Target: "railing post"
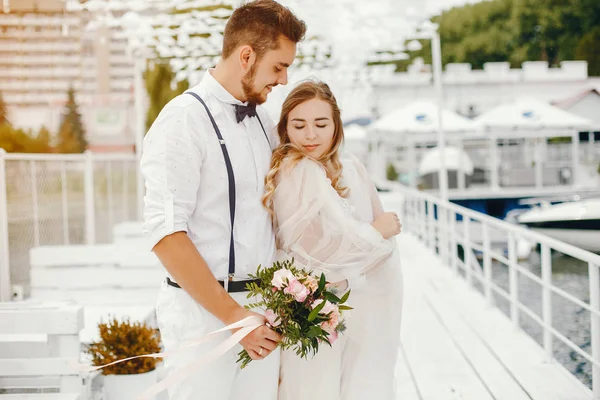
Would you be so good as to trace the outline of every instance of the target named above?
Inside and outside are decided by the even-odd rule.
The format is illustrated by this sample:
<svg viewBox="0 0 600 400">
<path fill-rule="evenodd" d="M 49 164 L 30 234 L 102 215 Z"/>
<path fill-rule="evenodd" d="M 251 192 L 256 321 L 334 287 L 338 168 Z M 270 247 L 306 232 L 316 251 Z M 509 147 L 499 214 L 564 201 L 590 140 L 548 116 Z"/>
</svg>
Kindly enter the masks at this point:
<svg viewBox="0 0 600 400">
<path fill-rule="evenodd" d="M 107 190 L 107 199 L 108 217 L 109 237 L 112 241 L 112 229 L 114 225 L 114 212 L 113 210 L 114 206 L 112 185 L 113 181 L 112 169 L 110 160 L 106 160 L 106 168 Z"/>
<path fill-rule="evenodd" d="M 123 208 L 123 221 L 129 221 L 129 187 L 128 183 L 129 177 L 128 161 L 124 160 L 123 163 L 123 173 L 122 177 L 123 181 L 122 184 Z"/>
<path fill-rule="evenodd" d="M 423 199 L 418 199 L 419 215 L 419 233 L 421 241 L 425 242 L 427 245 L 427 226 L 426 205 L 426 201 Z"/>
<path fill-rule="evenodd" d="M 489 232 L 489 228 L 486 222 L 482 220 L 482 224 L 483 248 L 483 265 L 485 281 L 484 284 L 484 289 L 486 301 L 489 306 L 493 305 L 492 288 L 491 281 L 492 283 L 492 268 L 491 245 L 490 236 Z"/>
<path fill-rule="evenodd" d="M 0 301 L 10 301 L 12 298 L 11 290 L 9 256 L 8 223 L 7 188 L 5 150 L 0 147 L 0 251 Z"/>
<path fill-rule="evenodd" d="M 472 280 L 473 280 L 471 263 L 472 251 L 470 236 L 470 224 L 471 218 L 467 215 L 463 215 L 463 228 L 464 232 L 463 234 L 464 238 L 463 247 L 464 256 L 465 272 L 466 278 L 469 286 L 472 286 Z"/>
<path fill-rule="evenodd" d="M 447 214 L 445 206 L 441 204 L 437 204 L 437 215 L 438 235 L 439 245 L 438 247 L 440 256 L 444 264 L 449 265 L 448 251 L 449 247 L 448 238 L 448 227 Z"/>
<path fill-rule="evenodd" d="M 546 355 L 546 361 L 551 363 L 553 356 L 553 341 L 552 332 L 547 328 L 552 326 L 552 293 L 551 289 L 552 281 L 551 250 L 547 244 L 541 243 L 541 261 L 542 265 L 541 272 L 543 285 L 542 290 L 542 315 L 544 324 L 543 343 Z"/>
<path fill-rule="evenodd" d="M 430 248 L 434 251 L 436 250 L 436 232 L 434 210 L 434 205 L 431 201 L 427 201 L 428 231 L 428 244 Z"/>
<path fill-rule="evenodd" d="M 510 306 L 511 319 L 515 327 L 519 328 L 519 310 L 518 305 L 519 297 L 518 292 L 517 249 L 516 239 L 515 234 L 511 232 L 508 238 L 509 280 Z"/>
<path fill-rule="evenodd" d="M 600 311 L 600 266 L 588 262 L 590 293 L 590 306 L 592 310 Z M 596 362 L 600 361 L 600 316 L 591 313 L 591 347 L 592 357 Z M 593 398 L 596 400 L 600 400 L 600 366 L 592 363 Z"/>
<path fill-rule="evenodd" d="M 64 244 L 69 245 L 70 243 L 69 221 L 68 212 L 69 209 L 68 204 L 68 181 L 66 171 L 66 164 L 63 159 L 61 162 L 61 186 L 62 204 L 63 234 L 63 238 Z"/>
<path fill-rule="evenodd" d="M 457 213 L 449 209 L 449 228 L 450 226 L 449 233 L 450 243 L 451 249 L 450 247 L 451 267 L 458 276 L 458 259 L 457 240 L 456 223 Z"/>
<path fill-rule="evenodd" d="M 95 212 L 94 189 L 94 165 L 93 154 L 89 150 L 84 153 L 85 157 L 84 184 L 85 210 L 85 221 L 86 243 L 89 244 L 95 244 Z"/>
<path fill-rule="evenodd" d="M 32 202 L 33 222 L 34 242 L 34 246 L 37 247 L 40 245 L 39 215 L 38 201 L 37 173 L 35 160 L 30 160 L 30 175 L 32 191 Z"/>
</svg>

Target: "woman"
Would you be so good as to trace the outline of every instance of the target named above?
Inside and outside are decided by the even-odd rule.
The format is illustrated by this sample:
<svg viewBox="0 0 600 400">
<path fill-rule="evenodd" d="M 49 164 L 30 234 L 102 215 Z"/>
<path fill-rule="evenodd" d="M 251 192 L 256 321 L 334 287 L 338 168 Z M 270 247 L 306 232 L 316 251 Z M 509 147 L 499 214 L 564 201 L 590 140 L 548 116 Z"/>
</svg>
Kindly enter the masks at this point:
<svg viewBox="0 0 600 400">
<path fill-rule="evenodd" d="M 316 355 L 308 359 L 299 358 L 294 352 L 282 352 L 279 400 L 323 399 L 334 400 L 395 399 L 394 373 L 399 345 L 402 295 L 400 265 L 394 238 L 401 230 L 397 214 L 384 212 L 375 189 L 364 168 L 355 158 L 340 156 L 340 149 L 343 139 L 343 127 L 337 102 L 327 85 L 320 82 L 305 82 L 293 89 L 284 102 L 278 129 L 280 145 L 273 153 L 271 169 L 266 179 L 264 203 L 273 215 L 279 259 L 293 257 L 297 265 L 326 275 L 342 291 L 353 290 L 347 303 L 355 309 L 347 314 L 347 331 L 330 347 L 323 344 Z"/>
</svg>

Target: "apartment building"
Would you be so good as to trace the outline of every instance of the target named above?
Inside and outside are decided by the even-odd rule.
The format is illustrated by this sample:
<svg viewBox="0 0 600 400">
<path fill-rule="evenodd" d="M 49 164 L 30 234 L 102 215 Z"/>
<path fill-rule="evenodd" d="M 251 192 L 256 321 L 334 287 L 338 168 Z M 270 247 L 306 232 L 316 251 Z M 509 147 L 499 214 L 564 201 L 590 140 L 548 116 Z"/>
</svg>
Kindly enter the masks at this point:
<svg viewBox="0 0 600 400">
<path fill-rule="evenodd" d="M 11 122 L 18 127 L 37 129 L 43 125 L 55 133 L 59 127 L 68 89 L 71 85 L 76 90 L 76 98 L 83 116 L 91 148 L 98 151 L 131 150 L 134 142 L 133 99 L 133 63 L 127 52 L 127 40 L 111 30 L 93 21 L 93 16 L 85 12 L 68 12 L 64 0 L 3 0 L 0 16 L 0 90 L 7 105 Z"/>
</svg>

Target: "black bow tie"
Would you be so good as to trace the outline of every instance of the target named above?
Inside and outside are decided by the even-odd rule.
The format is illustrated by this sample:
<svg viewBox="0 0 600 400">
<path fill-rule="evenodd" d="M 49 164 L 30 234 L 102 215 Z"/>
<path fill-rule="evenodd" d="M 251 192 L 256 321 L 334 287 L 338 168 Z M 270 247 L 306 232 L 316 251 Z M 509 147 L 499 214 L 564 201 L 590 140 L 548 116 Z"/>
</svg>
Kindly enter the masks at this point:
<svg viewBox="0 0 600 400">
<path fill-rule="evenodd" d="M 244 120 L 246 116 L 250 117 L 254 117 L 257 115 L 256 110 L 256 105 L 254 104 L 250 104 L 246 106 L 242 105 L 234 105 L 236 113 L 236 118 L 238 123 L 239 123 Z"/>
</svg>

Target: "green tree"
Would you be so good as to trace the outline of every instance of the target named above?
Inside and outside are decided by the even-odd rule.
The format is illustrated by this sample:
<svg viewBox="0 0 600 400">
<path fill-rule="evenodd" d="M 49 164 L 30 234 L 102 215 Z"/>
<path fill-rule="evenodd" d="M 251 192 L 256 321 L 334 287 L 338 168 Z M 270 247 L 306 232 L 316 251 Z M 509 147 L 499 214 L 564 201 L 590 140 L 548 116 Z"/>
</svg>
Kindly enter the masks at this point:
<svg viewBox="0 0 600 400">
<path fill-rule="evenodd" d="M 481 68 L 486 62 L 509 61 L 512 67 L 520 67 L 524 61 L 546 61 L 552 66 L 560 65 L 560 61 L 578 59 L 588 61 L 590 75 L 600 75 L 598 43 L 598 33 L 600 17 L 600 0 L 493 0 L 452 8 L 438 16 L 432 17 L 432 21 L 438 23 L 442 46 L 443 64 L 452 63 L 470 63 L 475 68 Z M 417 57 L 421 57 L 427 63 L 431 63 L 431 47 L 429 41 L 421 41 L 423 47 L 420 51 L 409 52 L 412 59 L 396 62 L 397 70 L 404 70 Z"/>
<path fill-rule="evenodd" d="M 386 174 L 387 180 L 393 181 L 397 181 L 399 177 L 399 175 L 396 170 L 393 164 L 392 163 L 388 163 L 386 171 Z"/>
<path fill-rule="evenodd" d="M 600 26 L 598 26 L 583 36 L 577 45 L 575 52 L 575 58 L 588 61 L 588 75 L 600 76 Z"/>
<path fill-rule="evenodd" d="M 69 119 L 65 119 L 61 125 L 58 135 L 58 143 L 56 148 L 59 153 L 81 153 L 86 150 L 82 146 L 78 138 L 74 127 Z"/>
<path fill-rule="evenodd" d="M 3 148 L 7 152 L 30 153 L 47 153 L 51 151 L 50 140 L 50 135 L 47 129 L 43 127 L 36 136 L 22 129 L 17 129 L 5 123 L 6 124 L 0 124 L 0 148 Z"/>
<path fill-rule="evenodd" d="M 57 150 L 62 153 L 81 153 L 85 151 L 88 145 L 85 129 L 83 125 L 81 115 L 78 110 L 78 106 L 76 102 L 74 89 L 72 87 L 67 91 L 68 98 L 61 124 L 59 129 Z"/>
<path fill-rule="evenodd" d="M 175 79 L 175 75 L 168 64 L 158 63 L 151 69 L 146 72 L 145 80 L 146 88 L 149 98 L 149 106 L 146 117 L 146 129 L 148 130 L 162 109 L 169 101 L 189 88 L 189 84 L 187 80 L 178 82 L 173 86 Z"/>
<path fill-rule="evenodd" d="M 6 104 L 3 99 L 1 92 L 0 95 L 0 125 L 5 124 L 9 124 L 10 126 L 10 123 L 8 119 L 8 112 Z"/>
</svg>

